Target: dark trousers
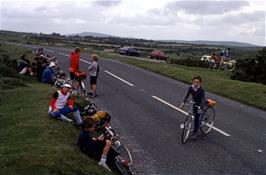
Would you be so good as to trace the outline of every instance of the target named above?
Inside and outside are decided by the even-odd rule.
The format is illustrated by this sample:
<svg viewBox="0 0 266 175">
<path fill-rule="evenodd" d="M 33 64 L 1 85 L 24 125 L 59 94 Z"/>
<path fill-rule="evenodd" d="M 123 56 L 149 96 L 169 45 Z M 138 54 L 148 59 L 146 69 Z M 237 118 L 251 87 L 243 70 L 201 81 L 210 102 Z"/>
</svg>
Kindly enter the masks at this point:
<svg viewBox="0 0 266 175">
<path fill-rule="evenodd" d="M 194 127 L 193 132 L 196 133 L 198 132 L 199 126 L 200 115 L 201 115 L 198 110 L 198 107 L 195 107 L 194 105 L 193 110 L 195 119 L 194 117 Z"/>
</svg>

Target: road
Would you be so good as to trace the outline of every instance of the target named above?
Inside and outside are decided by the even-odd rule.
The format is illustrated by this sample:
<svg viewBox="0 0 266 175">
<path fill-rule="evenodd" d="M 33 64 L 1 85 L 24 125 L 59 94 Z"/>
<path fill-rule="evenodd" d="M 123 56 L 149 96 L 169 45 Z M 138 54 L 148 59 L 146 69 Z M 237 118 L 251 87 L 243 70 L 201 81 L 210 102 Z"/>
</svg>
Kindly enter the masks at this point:
<svg viewBox="0 0 266 175">
<path fill-rule="evenodd" d="M 177 174 L 188 175 L 221 175 L 219 174 L 232 175 L 238 174 L 245 175 L 253 175 L 266 174 L 266 160 L 265 156 L 266 148 L 266 112 L 248 106 L 235 101 L 224 98 L 208 92 L 206 96 L 217 101 L 215 130 L 205 136 L 201 135 L 195 140 L 191 140 L 186 145 L 181 144 L 181 133 L 180 124 L 184 121 L 185 117 L 184 113 L 178 107 L 182 100 L 187 89 L 188 85 L 133 66 L 124 64 L 117 61 L 105 59 L 100 60 L 101 69 L 99 77 L 97 90 L 99 97 L 94 100 L 101 108 L 111 113 L 113 117 L 112 124 L 128 145 L 132 153 L 137 174 L 148 174 L 173 175 Z M 54 55 L 58 58 L 60 66 L 67 71 L 70 50 L 61 48 L 45 47 L 45 51 L 50 55 Z M 80 70 L 87 70 L 89 61 L 88 55 L 81 54 Z M 89 85 L 88 79 L 85 85 Z"/>
</svg>

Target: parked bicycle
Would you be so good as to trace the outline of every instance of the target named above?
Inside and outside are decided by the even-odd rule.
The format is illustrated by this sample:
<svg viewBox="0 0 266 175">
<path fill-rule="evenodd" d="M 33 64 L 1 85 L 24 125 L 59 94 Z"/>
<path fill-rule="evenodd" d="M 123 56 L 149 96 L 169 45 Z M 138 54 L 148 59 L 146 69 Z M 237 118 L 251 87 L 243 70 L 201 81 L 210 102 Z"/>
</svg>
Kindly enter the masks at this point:
<svg viewBox="0 0 266 175">
<path fill-rule="evenodd" d="M 215 119 L 215 111 L 214 106 L 215 108 L 216 103 L 214 100 L 208 99 L 207 102 L 207 106 L 202 109 L 200 109 L 200 106 L 195 106 L 195 102 L 191 101 L 188 101 L 184 104 L 191 106 L 191 110 L 189 111 L 184 123 L 182 124 L 181 125 L 181 129 L 183 129 L 182 134 L 182 140 L 181 140 L 183 144 L 186 143 L 189 138 L 191 132 L 193 131 L 194 127 L 194 123 L 195 115 L 194 117 L 193 107 L 195 107 L 202 111 L 199 120 L 200 126 L 200 130 L 203 134 L 207 134 L 210 132 L 214 125 Z"/>
<path fill-rule="evenodd" d="M 86 89 L 84 81 L 85 80 L 87 76 L 85 72 L 77 71 L 79 72 L 75 72 L 75 82 L 76 80 L 78 84 L 77 87 L 76 91 L 78 95 L 80 95 L 85 98 L 86 96 Z"/>
<path fill-rule="evenodd" d="M 121 140 L 118 134 L 114 131 L 109 124 L 111 119 L 111 116 L 109 116 L 105 118 L 102 118 L 103 121 L 107 121 L 105 123 L 103 122 L 98 122 L 101 124 L 97 126 L 97 133 L 99 133 L 105 138 L 111 140 L 112 143 L 111 146 L 114 149 L 118 156 L 116 156 L 116 157 L 113 163 L 114 163 L 114 168 L 122 174 L 125 175 L 132 175 L 134 174 L 132 168 L 133 162 L 131 154 L 128 148 L 125 143 Z M 80 109 L 80 112 L 81 116 L 88 116 L 88 115 L 93 117 L 99 113 L 99 111 L 97 111 L 97 107 L 93 102 L 89 102 L 88 106 L 87 104 L 83 109 Z"/>
<path fill-rule="evenodd" d="M 133 161 L 132 158 L 131 154 L 125 143 L 123 142 L 111 127 L 112 126 L 101 126 L 100 129 L 102 130 L 104 138 L 111 140 L 112 143 L 111 146 L 117 153 L 119 155 L 115 157 L 114 163 L 115 167 L 121 174 L 126 175 L 132 175 L 134 174 L 132 168 Z"/>
</svg>

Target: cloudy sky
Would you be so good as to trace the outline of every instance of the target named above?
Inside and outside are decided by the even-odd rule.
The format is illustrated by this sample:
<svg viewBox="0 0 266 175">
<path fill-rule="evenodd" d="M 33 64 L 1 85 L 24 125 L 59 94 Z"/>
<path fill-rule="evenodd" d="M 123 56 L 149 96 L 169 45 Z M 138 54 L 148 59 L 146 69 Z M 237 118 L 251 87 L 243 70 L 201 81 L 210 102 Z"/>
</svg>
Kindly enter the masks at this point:
<svg viewBox="0 0 266 175">
<path fill-rule="evenodd" d="M 104 33 L 118 36 L 150 39 L 189 40 L 211 40 L 234 41 L 239 41 L 262 45 L 266 45 L 265 40 L 265 22 L 266 4 L 264 0 L 202 0 L 198 1 L 194 0 L 117 0 L 98 0 L 94 1 L 86 0 L 67 1 L 61 0 L 18 1 L 8 0 L 0 0 L 0 29 L 5 30 L 48 33 L 57 32 L 62 34 L 77 33 L 86 31 Z"/>
</svg>

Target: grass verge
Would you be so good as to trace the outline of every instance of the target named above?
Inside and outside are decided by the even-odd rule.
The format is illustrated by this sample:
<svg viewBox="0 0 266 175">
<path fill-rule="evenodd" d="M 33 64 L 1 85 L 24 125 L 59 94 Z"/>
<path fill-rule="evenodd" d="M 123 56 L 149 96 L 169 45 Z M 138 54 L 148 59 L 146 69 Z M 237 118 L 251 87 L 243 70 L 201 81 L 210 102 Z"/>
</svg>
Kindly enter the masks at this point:
<svg viewBox="0 0 266 175">
<path fill-rule="evenodd" d="M 68 175 L 77 174 L 81 175 L 85 174 L 98 175 L 109 174 L 107 172 L 98 166 L 96 162 L 90 159 L 79 151 L 76 146 L 76 140 L 79 132 L 80 131 L 70 124 L 48 118 L 47 112 L 50 99 L 51 96 L 54 91 L 52 87 L 48 85 L 39 83 L 32 77 L 28 76 L 8 77 L 2 76 L 0 79 L 6 85 L 11 87 L 0 89 L 0 170 L 0 174 L 7 175 L 14 175 L 19 174 L 24 175 L 60 174 Z M 10 58 L 18 58 L 23 53 L 28 52 L 28 50 L 13 46 L 11 47 L 5 45 L 0 47 Z M 16 81 L 17 79 L 23 83 L 12 86 Z"/>
</svg>

